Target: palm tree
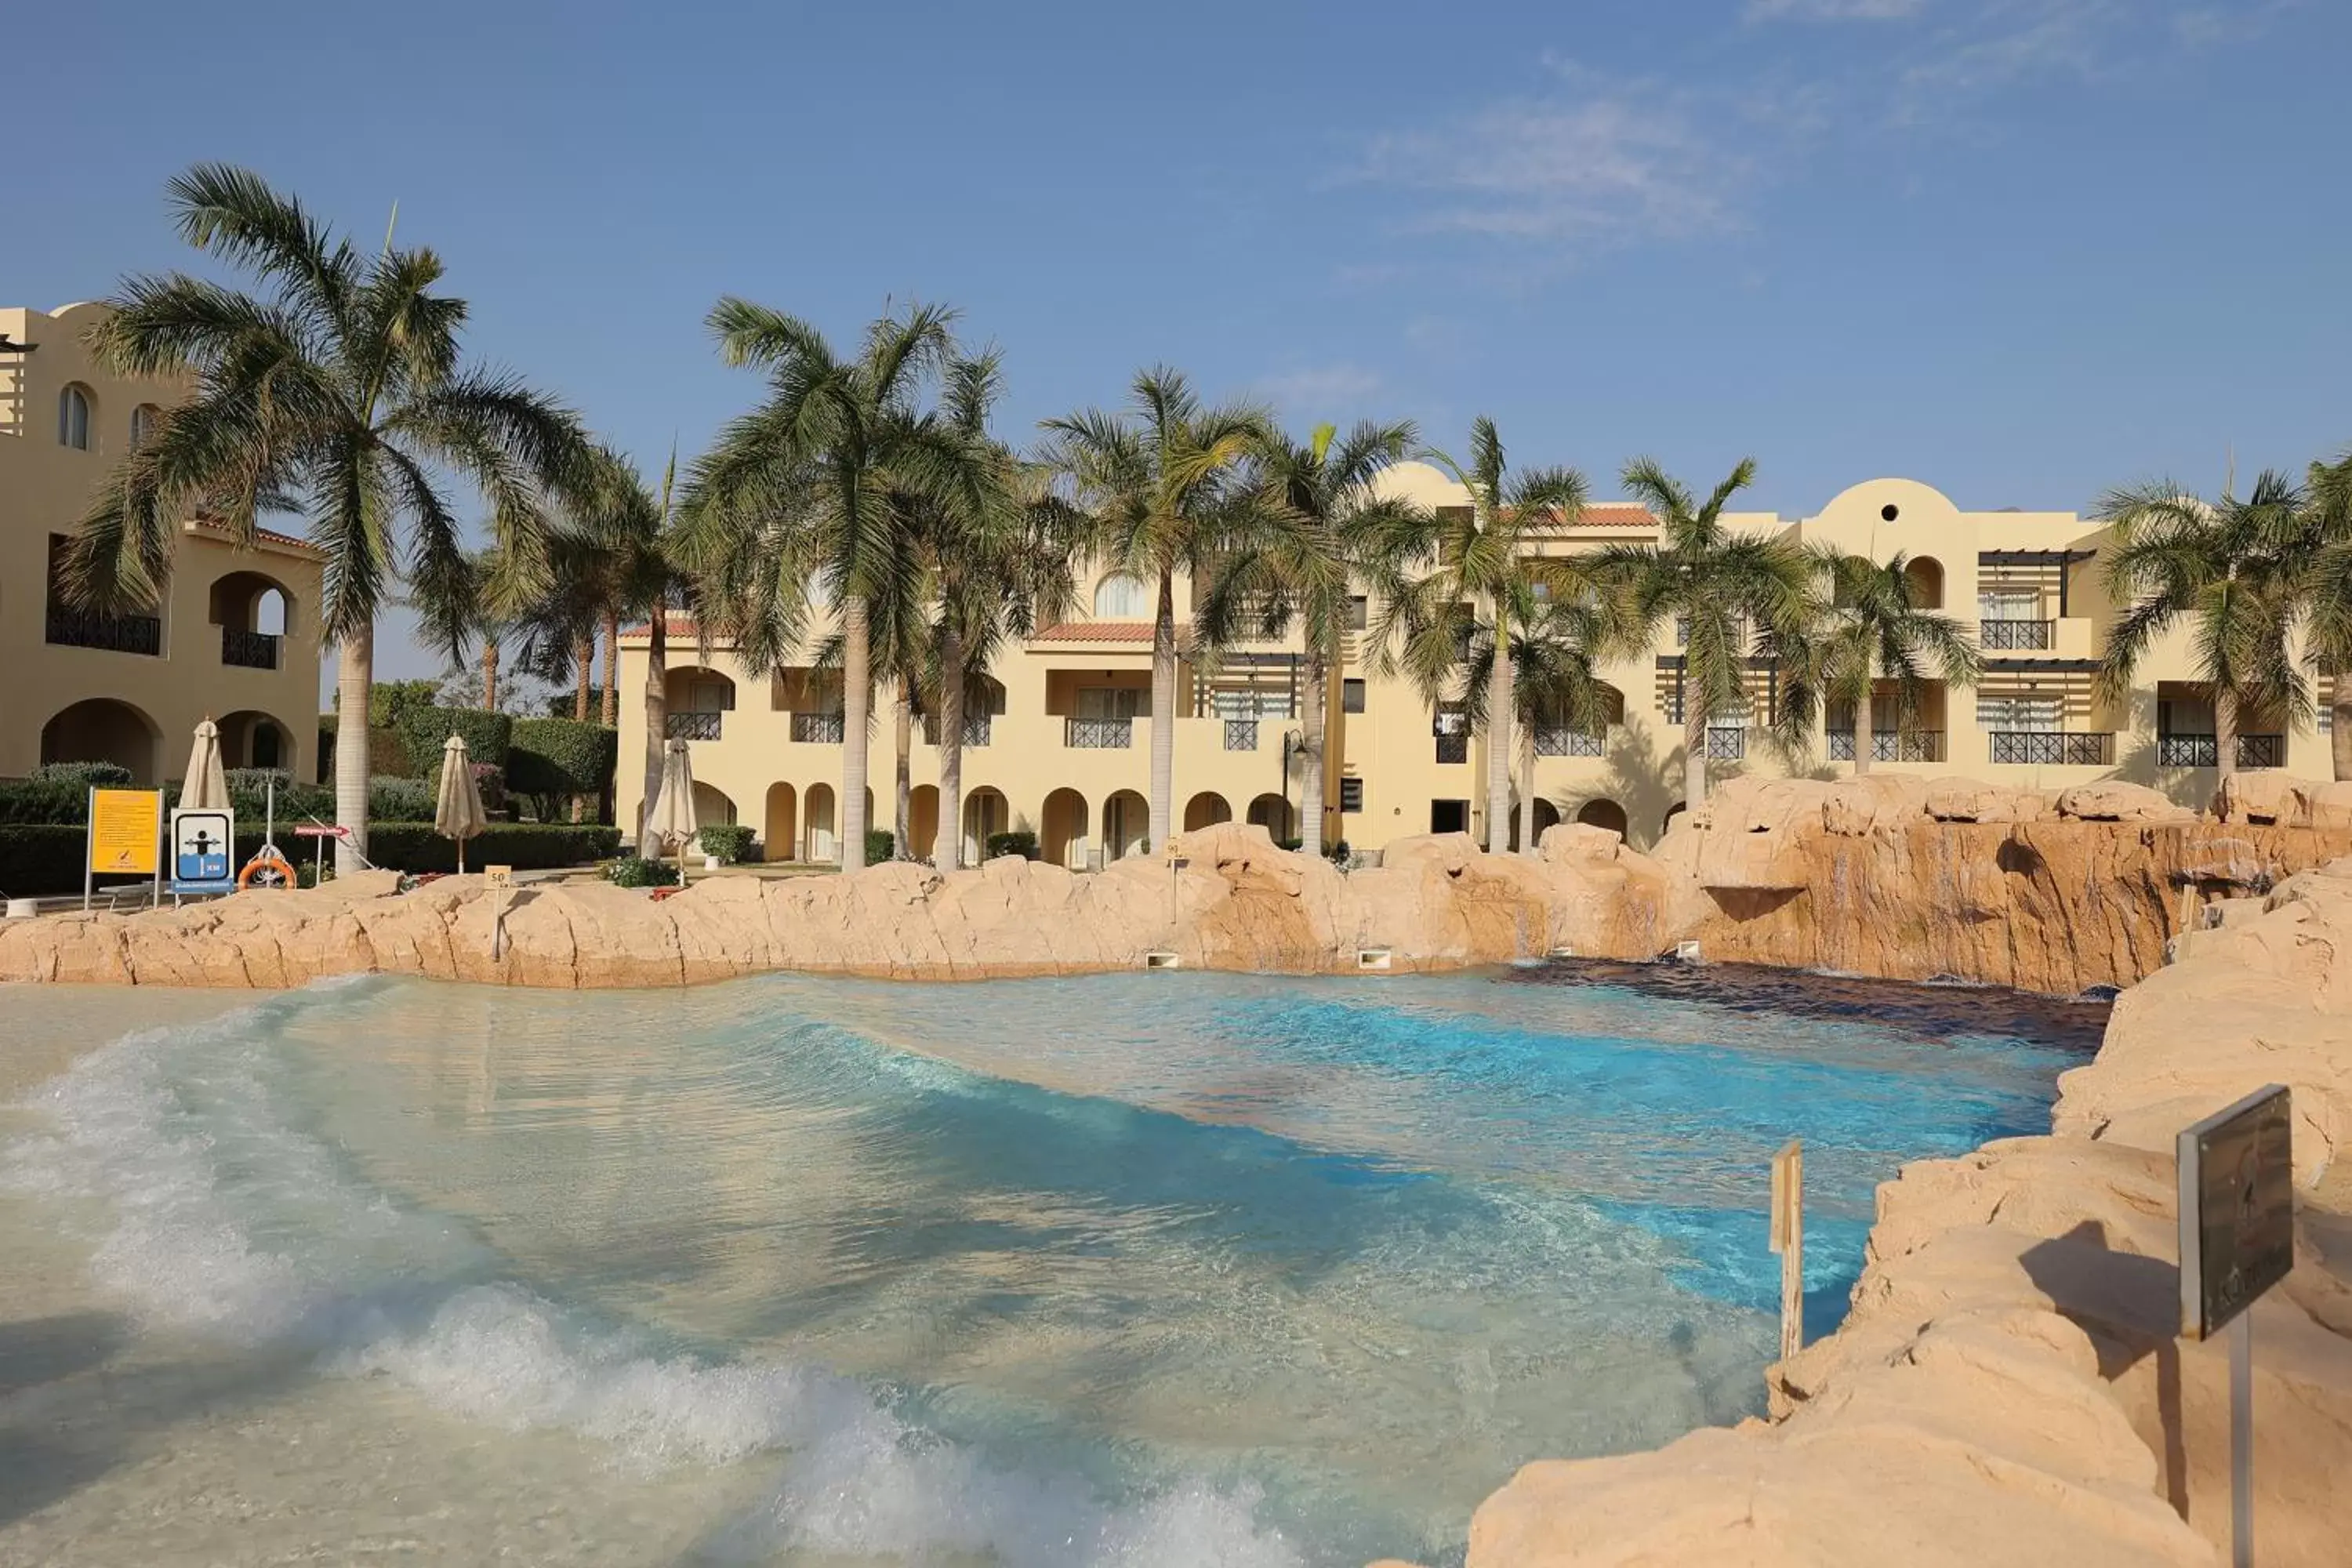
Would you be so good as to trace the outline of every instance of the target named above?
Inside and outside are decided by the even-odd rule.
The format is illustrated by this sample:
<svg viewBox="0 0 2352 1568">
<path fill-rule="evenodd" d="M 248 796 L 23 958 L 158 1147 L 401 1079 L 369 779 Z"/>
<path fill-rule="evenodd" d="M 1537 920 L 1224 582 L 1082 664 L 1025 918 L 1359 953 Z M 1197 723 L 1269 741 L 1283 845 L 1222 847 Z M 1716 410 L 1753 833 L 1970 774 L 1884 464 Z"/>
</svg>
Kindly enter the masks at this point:
<svg viewBox="0 0 2352 1568">
<path fill-rule="evenodd" d="M 266 288 L 255 295 L 179 273 L 130 279 L 89 337 L 98 359 L 124 375 L 192 377 L 194 392 L 114 469 L 85 517 L 68 558 L 68 589 L 80 605 L 108 612 L 157 598 L 182 518 L 199 508 L 222 517 L 240 543 L 252 543 L 261 510 L 300 510 L 326 562 L 320 633 L 338 646 L 338 724 L 346 738 L 367 734 L 374 619 L 402 566 L 431 635 L 455 654 L 474 588 L 442 475 L 453 475 L 488 498 L 499 566 L 487 591 L 506 606 L 526 605 L 547 585 L 542 497 L 577 470 L 585 441 L 572 415 L 505 373 L 460 367 L 464 301 L 434 292 L 444 268 L 431 249 L 385 247 L 372 261 L 257 175 L 223 164 L 198 164 L 173 180 L 169 193 L 180 234 L 190 245 L 252 272 Z M 367 846 L 368 746 L 349 742 L 337 749 L 338 869 L 358 870 Z"/>
<path fill-rule="evenodd" d="M 1433 703 L 1465 664 L 1480 633 L 1499 646 L 1510 646 L 1512 614 L 1538 583 L 1561 603 L 1583 602 L 1595 595 L 1597 585 L 1585 571 L 1589 556 L 1543 556 L 1539 546 L 1575 523 L 1586 500 L 1585 479 L 1573 468 L 1551 467 L 1510 473 L 1494 421 L 1483 415 L 1473 422 L 1468 466 L 1439 451 L 1423 454 L 1469 490 L 1471 506 L 1419 512 L 1381 543 L 1383 608 L 1374 632 L 1382 668 L 1402 666 Z M 1501 658 L 1485 666 L 1486 690 L 1475 708 L 1487 726 L 1486 847 L 1491 854 L 1507 852 L 1509 837 L 1515 661 Z"/>
<path fill-rule="evenodd" d="M 1047 461 L 1070 481 L 1078 505 L 1090 520 L 1091 552 L 1115 569 L 1156 584 L 1151 689 L 1149 831 L 1153 845 L 1165 845 L 1172 829 L 1172 771 L 1177 656 L 1173 581 L 1180 570 L 1198 579 L 1239 529 L 1249 507 L 1243 467 L 1250 454 L 1271 440 L 1272 423 L 1264 410 L 1241 405 L 1204 407 L 1180 372 L 1161 365 L 1138 374 L 1129 396 L 1131 419 L 1094 408 L 1045 423 Z"/>
<path fill-rule="evenodd" d="M 1803 679 L 1808 637 L 1820 609 L 1811 584 L 1812 570 L 1803 552 L 1782 538 L 1737 534 L 1721 521 L 1727 502 L 1754 480 L 1754 459 L 1743 459 L 1703 502 L 1654 461 L 1643 458 L 1627 465 L 1622 486 L 1658 519 L 1659 537 L 1655 544 L 1616 547 L 1602 552 L 1596 567 L 1627 593 L 1633 625 L 1646 642 L 1670 619 L 1685 626 L 1681 696 L 1685 731 L 1685 806 L 1695 810 L 1706 798 L 1708 724 L 1713 718 L 1747 710 L 1746 676 L 1750 647 L 1784 679 L 1778 706 L 1780 731 L 1792 738 L 1811 729 L 1814 691 Z"/>
<path fill-rule="evenodd" d="M 2210 504 L 2166 481 L 2110 491 L 2098 514 L 2114 528 L 2105 573 L 2108 592 L 2122 610 L 2108 630 L 2099 679 L 2101 695 L 2112 702 L 2128 699 L 2135 669 L 2149 647 L 2179 621 L 2189 621 L 2194 662 L 2211 693 L 2218 774 L 2224 783 L 2236 773 L 2239 720 L 2249 711 L 2275 711 L 2291 722 L 2309 710 L 2309 692 L 2289 651 L 2300 565 L 2288 556 L 2306 521 L 2304 491 L 2286 476 L 2265 470 L 2243 500 L 2227 493 Z"/>
<path fill-rule="evenodd" d="M 1930 670 L 1952 686 L 1972 685 L 1982 672 L 1981 656 L 1958 622 L 1917 605 L 1906 554 L 1899 552 L 1885 563 L 1824 545 L 1808 552 L 1822 580 L 1825 612 L 1814 637 L 1820 691 L 1826 701 L 1852 706 L 1854 716 L 1854 771 L 1858 776 L 1869 773 L 1874 752 L 1874 686 L 1881 676 L 1894 682 L 1897 733 L 1908 731 L 1920 710 Z"/>
<path fill-rule="evenodd" d="M 730 423 L 696 468 L 688 505 L 688 560 L 704 580 L 703 591 L 751 672 L 763 677 L 783 667 L 799 641 L 813 591 L 838 608 L 844 676 L 843 868 L 865 865 L 873 626 L 904 626 L 915 614 L 921 585 L 914 543 L 898 493 L 923 483 L 936 442 L 918 417 L 920 389 L 951 353 L 951 311 L 921 305 L 872 322 L 856 357 L 841 357 L 813 325 L 788 315 L 730 296 L 709 317 L 727 363 L 765 371 L 770 393 L 758 408 Z"/>
<path fill-rule="evenodd" d="M 1538 731 L 1559 723 L 1589 735 L 1603 732 L 1612 719 L 1612 689 L 1596 673 L 1595 663 L 1623 638 L 1614 601 L 1594 593 L 1566 602 L 1551 598 L 1546 585 L 1524 578 L 1512 585 L 1513 605 L 1507 619 L 1519 778 L 1519 843 L 1523 855 L 1536 854 L 1534 780 Z M 1475 629 L 1465 663 L 1465 706 L 1473 731 L 1486 729 L 1494 746 L 1487 706 L 1493 698 L 1496 644 L 1490 623 Z"/>
<path fill-rule="evenodd" d="M 2308 658 L 2318 671 L 2331 679 L 2330 721 L 2333 778 L 2352 781 L 2352 452 L 2331 463 L 2315 462 L 2309 468 L 2305 505 L 2295 545 L 2284 554 L 2294 565 L 2294 586 Z"/>
<path fill-rule="evenodd" d="M 1329 680 L 1349 627 L 1358 578 L 1371 579 L 1381 542 L 1417 530 L 1423 520 L 1409 501 L 1378 496 L 1373 486 L 1381 472 L 1409 456 L 1418 442 L 1412 422 L 1381 425 L 1365 420 L 1338 441 L 1335 426 L 1320 425 L 1302 447 L 1277 434 L 1252 453 L 1261 489 L 1256 516 L 1218 557 L 1195 612 L 1195 630 L 1205 658 L 1244 637 L 1278 638 L 1296 623 L 1303 640 L 1301 838 L 1319 852 L 1325 847 L 1325 737 Z"/>
</svg>

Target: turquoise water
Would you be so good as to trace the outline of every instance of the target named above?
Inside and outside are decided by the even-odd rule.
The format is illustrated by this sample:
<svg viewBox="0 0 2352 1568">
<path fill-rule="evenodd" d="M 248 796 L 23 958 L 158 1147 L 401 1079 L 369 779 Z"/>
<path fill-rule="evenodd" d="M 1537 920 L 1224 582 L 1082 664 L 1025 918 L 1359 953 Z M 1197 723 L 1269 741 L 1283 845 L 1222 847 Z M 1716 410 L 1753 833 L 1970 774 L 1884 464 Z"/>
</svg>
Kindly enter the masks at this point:
<svg viewBox="0 0 2352 1568">
<path fill-rule="evenodd" d="M 1707 973 L 1553 966 L 1452 977 L 1338 982 L 1171 973 L 928 988 L 781 976 L 681 994 L 539 994 L 370 980 L 290 994 L 220 1022 L 141 1037 L 88 1058 L 39 1097 L 48 1130 L 8 1150 L 11 1184 L 58 1205 L 104 1199 L 91 1270 L 153 1331 L 300 1348 L 327 1377 L 380 1377 L 459 1419 L 570 1434 L 616 1467 L 761 1466 L 751 1502 L 701 1521 L 692 1561 L 1309 1564 L 1457 1558 L 1469 1510 L 1528 1458 L 1622 1451 L 1755 1411 L 1776 1334 L 1777 1265 L 1765 1246 L 1766 1163 L 1790 1137 L 1807 1144 L 1809 1326 L 1832 1328 L 1858 1268 L 1874 1187 L 1904 1162 L 2044 1128 L 2054 1076 L 2094 1045 L 2103 1012 L 2005 996 Z"/>
</svg>

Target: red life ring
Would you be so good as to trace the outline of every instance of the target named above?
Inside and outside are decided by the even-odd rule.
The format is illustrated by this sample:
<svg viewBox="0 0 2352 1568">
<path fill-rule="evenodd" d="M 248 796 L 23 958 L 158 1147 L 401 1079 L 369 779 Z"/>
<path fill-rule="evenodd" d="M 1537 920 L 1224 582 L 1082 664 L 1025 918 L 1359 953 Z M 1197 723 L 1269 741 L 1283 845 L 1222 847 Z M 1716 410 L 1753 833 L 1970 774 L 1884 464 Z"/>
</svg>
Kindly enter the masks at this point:
<svg viewBox="0 0 2352 1568">
<path fill-rule="evenodd" d="M 292 868 L 283 859 L 272 855 L 258 855 L 242 868 L 237 877 L 237 887 L 241 889 L 247 889 L 256 876 L 265 870 L 275 870 L 282 879 L 284 887 L 290 891 L 296 885 L 296 875 Z"/>
</svg>

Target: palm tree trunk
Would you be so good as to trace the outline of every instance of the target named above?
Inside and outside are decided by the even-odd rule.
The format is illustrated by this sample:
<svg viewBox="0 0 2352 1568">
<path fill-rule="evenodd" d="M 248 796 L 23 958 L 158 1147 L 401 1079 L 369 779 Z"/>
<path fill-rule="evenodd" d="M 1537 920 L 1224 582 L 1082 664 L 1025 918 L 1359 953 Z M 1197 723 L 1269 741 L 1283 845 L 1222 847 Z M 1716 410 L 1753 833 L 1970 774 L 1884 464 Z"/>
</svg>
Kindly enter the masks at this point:
<svg viewBox="0 0 2352 1568">
<path fill-rule="evenodd" d="M 1176 657 L 1171 572 L 1163 568 L 1160 574 L 1151 673 L 1151 692 L 1149 830 L 1152 850 L 1163 852 L 1171 833 L 1172 763 L 1176 699 Z"/>
<path fill-rule="evenodd" d="M 1509 805 L 1514 672 L 1504 611 L 1498 596 L 1494 611 L 1495 654 L 1489 672 L 1486 708 L 1487 729 L 1486 848 L 1490 854 L 1507 853 L 1509 835 Z"/>
<path fill-rule="evenodd" d="M 573 654 L 576 671 L 576 685 L 572 717 L 575 721 L 587 722 L 591 706 L 591 690 L 593 673 L 594 640 L 592 635 L 578 639 L 574 646 Z"/>
<path fill-rule="evenodd" d="M 646 830 L 661 785 L 666 741 L 666 643 L 667 626 L 666 605 L 656 601 L 649 613 L 647 679 L 645 692 L 645 780 L 638 821 L 637 853 L 644 857 L 648 847 Z"/>
<path fill-rule="evenodd" d="M 336 822 L 349 831 L 336 845 L 337 873 L 352 875 L 363 868 L 368 838 L 368 805 L 371 752 L 370 710 L 373 673 L 373 626 L 364 626 L 341 639 L 338 650 L 337 743 L 335 761 Z"/>
<path fill-rule="evenodd" d="M 1305 769 L 1301 782 L 1300 836 L 1302 848 L 1316 854 L 1323 853 L 1327 841 L 1324 831 L 1326 717 L 1329 666 L 1325 651 L 1314 647 L 1305 655 L 1305 700 L 1301 716 L 1301 753 Z"/>
<path fill-rule="evenodd" d="M 1685 808 L 1694 812 L 1705 804 L 1707 786 L 1707 715 L 1697 693 L 1689 689 L 1688 673 L 1685 669 Z"/>
<path fill-rule="evenodd" d="M 1869 683 L 1865 680 L 1857 697 L 1855 706 L 1854 769 L 1856 777 L 1869 774 L 1874 751 L 1874 737 L 1873 706 L 1873 692 Z"/>
<path fill-rule="evenodd" d="M 496 712 L 498 705 L 498 684 L 500 657 L 499 646 L 495 637 L 485 635 L 482 655 L 483 691 L 483 708 L 485 711 Z"/>
<path fill-rule="evenodd" d="M 601 721 L 606 729 L 617 726 L 618 702 L 617 693 L 619 616 L 616 611 L 607 610 L 604 625 L 604 675 L 601 708 Z"/>
<path fill-rule="evenodd" d="M 2333 688 L 2330 709 L 2332 770 L 2334 779 L 2339 782 L 2352 780 L 2352 668 L 2340 668 L 2333 672 Z"/>
<path fill-rule="evenodd" d="M 857 870 L 866 865 L 866 804 L 871 684 L 868 606 L 863 596 L 850 595 L 844 602 L 844 719 L 843 797 L 839 808 L 844 826 L 840 847 L 840 863 L 843 870 Z"/>
<path fill-rule="evenodd" d="M 965 674 L 961 639 L 952 628 L 943 631 L 940 647 L 940 818 L 935 833 L 934 862 L 943 870 L 953 871 L 961 868 L 961 780 L 964 721 Z"/>
<path fill-rule="evenodd" d="M 1518 837 L 1521 855 L 1531 858 L 1537 854 L 1535 804 L 1536 738 L 1533 725 L 1522 724 L 1518 731 L 1518 743 L 1521 783 L 1519 808 L 1520 829 Z"/>
<path fill-rule="evenodd" d="M 894 831 L 898 858 L 911 858 L 910 812 L 910 757 L 912 740 L 912 696 L 908 679 L 902 675 L 896 684 L 893 716 L 895 750 L 894 769 L 895 816 Z"/>
<path fill-rule="evenodd" d="M 2236 742 L 2239 717 L 2235 693 L 2216 682 L 2213 704 L 2219 788 L 2225 791 L 2237 771 Z"/>
</svg>

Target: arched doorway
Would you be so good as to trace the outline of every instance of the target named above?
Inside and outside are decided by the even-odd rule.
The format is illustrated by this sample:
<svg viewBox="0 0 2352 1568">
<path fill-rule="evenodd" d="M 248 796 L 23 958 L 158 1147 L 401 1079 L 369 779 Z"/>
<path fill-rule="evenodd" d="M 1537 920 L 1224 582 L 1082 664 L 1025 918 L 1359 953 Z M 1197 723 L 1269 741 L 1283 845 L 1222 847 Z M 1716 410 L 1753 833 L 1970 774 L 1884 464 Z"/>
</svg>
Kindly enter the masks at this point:
<svg viewBox="0 0 2352 1568">
<path fill-rule="evenodd" d="M 1906 565 L 1905 575 L 1914 608 L 1935 610 L 1943 608 L 1945 595 L 1945 572 L 1939 562 L 1933 557 L 1919 556 L 1912 559 Z"/>
<path fill-rule="evenodd" d="M 913 859 L 929 860 L 935 857 L 940 805 L 940 793 L 936 785 L 924 784 L 916 786 L 910 791 L 908 856 Z"/>
<path fill-rule="evenodd" d="M 1192 796 L 1186 805 L 1182 820 L 1183 831 L 1196 831 L 1213 825 L 1230 822 L 1233 815 L 1230 806 L 1222 795 L 1212 792 L 1204 792 Z"/>
<path fill-rule="evenodd" d="M 160 728 L 142 710 L 114 699 L 94 698 L 72 704 L 58 712 L 44 725 L 40 739 L 41 763 L 111 762 L 130 770 L 133 784 L 151 788 L 162 781 L 159 750 L 162 739 Z"/>
<path fill-rule="evenodd" d="M 784 781 L 771 784 L 766 794 L 762 841 L 764 859 L 774 863 L 793 859 L 798 852 L 797 795 L 793 785 Z"/>
<path fill-rule="evenodd" d="M 1088 869 L 1088 806 L 1086 798 L 1075 789 L 1065 787 L 1051 792 L 1044 802 L 1040 848 L 1043 860 L 1076 871 Z"/>
<path fill-rule="evenodd" d="M 1686 807 L 1684 803 L 1677 802 L 1665 812 L 1661 823 L 1661 836 L 1671 830 L 1676 819 L 1685 814 Z"/>
<path fill-rule="evenodd" d="M 1265 826 L 1277 845 L 1296 837 L 1294 824 L 1295 814 L 1289 801 L 1281 795 L 1265 794 L 1255 797 L 1249 805 L 1246 819 L 1249 823 Z"/>
<path fill-rule="evenodd" d="M 1104 864 L 1145 852 L 1148 844 L 1150 826 L 1149 805 L 1143 796 L 1132 790 L 1121 790 L 1109 796 L 1104 805 L 1101 840 Z"/>
<path fill-rule="evenodd" d="M 1623 807 L 1612 800 L 1601 797 L 1586 801 L 1579 809 L 1576 819 L 1578 823 L 1604 828 L 1622 836 L 1628 831 L 1629 819 Z"/>
<path fill-rule="evenodd" d="M 1009 805 L 1003 793 L 992 786 L 982 786 L 966 793 L 963 804 L 963 860 L 968 865 L 981 865 L 987 856 L 987 841 L 991 837 L 1009 830 Z"/>
<path fill-rule="evenodd" d="M 212 582 L 207 592 L 209 621 L 221 628 L 219 658 L 226 665 L 268 669 L 278 668 L 282 641 L 292 619 L 292 598 L 282 584 L 260 572 L 243 570 L 228 574 Z"/>
<path fill-rule="evenodd" d="M 1533 804 L 1533 827 L 1536 844 L 1539 846 L 1545 830 L 1561 822 L 1561 815 L 1556 804 L 1549 798 L 1538 796 Z"/>
<path fill-rule="evenodd" d="M 254 710 L 237 710 L 216 721 L 224 768 L 292 768 L 294 752 L 291 740 L 285 728 L 268 714 Z"/>
<path fill-rule="evenodd" d="M 708 783 L 696 781 L 693 787 L 693 799 L 698 826 L 737 825 L 737 810 L 730 797 Z"/>
<path fill-rule="evenodd" d="M 812 784 L 805 792 L 804 808 L 805 821 L 803 859 L 813 864 L 831 863 L 840 858 L 836 820 L 836 792 L 830 784 Z"/>
</svg>

